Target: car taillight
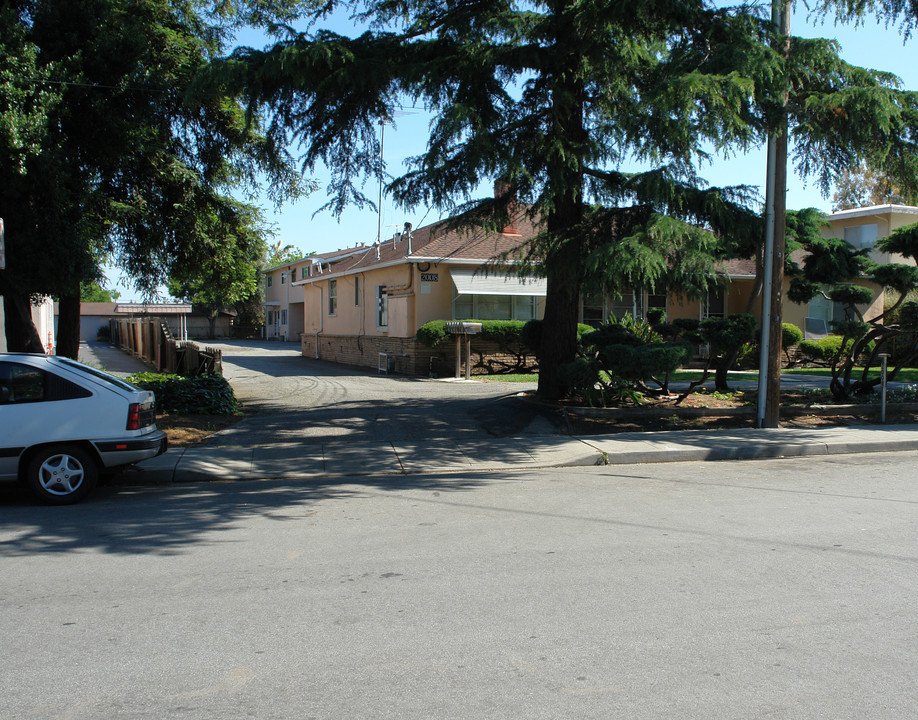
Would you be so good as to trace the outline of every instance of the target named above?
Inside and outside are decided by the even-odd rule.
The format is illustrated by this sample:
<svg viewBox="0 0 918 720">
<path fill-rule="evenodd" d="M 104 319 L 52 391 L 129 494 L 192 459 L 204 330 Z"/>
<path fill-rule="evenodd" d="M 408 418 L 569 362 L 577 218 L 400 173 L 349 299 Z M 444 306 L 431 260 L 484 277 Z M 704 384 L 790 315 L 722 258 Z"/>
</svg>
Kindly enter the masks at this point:
<svg viewBox="0 0 918 720">
<path fill-rule="evenodd" d="M 126 430 L 137 430 L 141 429 L 141 404 L 137 403 L 132 403 L 129 407 Z"/>
</svg>

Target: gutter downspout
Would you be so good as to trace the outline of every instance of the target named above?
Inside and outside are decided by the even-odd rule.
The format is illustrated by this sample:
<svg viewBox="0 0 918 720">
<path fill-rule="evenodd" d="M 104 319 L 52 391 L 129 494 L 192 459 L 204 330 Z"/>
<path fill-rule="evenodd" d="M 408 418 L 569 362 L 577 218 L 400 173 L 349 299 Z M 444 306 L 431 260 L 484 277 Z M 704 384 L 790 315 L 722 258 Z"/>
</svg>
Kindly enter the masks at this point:
<svg viewBox="0 0 918 720">
<path fill-rule="evenodd" d="M 319 312 L 319 328 L 314 335 L 315 355 L 315 359 L 319 360 L 319 354 L 318 337 L 323 332 L 324 326 L 324 318 L 322 313 L 323 307 L 323 297 L 322 288 L 320 285 L 316 285 L 320 296 L 320 301 L 318 310 Z"/>
</svg>

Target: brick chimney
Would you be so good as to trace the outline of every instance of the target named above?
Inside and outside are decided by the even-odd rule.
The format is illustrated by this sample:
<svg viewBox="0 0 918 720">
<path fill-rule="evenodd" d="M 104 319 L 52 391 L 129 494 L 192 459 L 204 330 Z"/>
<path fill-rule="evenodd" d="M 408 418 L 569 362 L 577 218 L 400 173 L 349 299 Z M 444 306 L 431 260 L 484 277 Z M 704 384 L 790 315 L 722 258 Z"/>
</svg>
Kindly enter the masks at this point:
<svg viewBox="0 0 918 720">
<path fill-rule="evenodd" d="M 510 202 L 508 208 L 508 212 L 510 216 L 506 225 L 502 230 L 502 234 L 515 235 L 519 234 L 516 222 L 516 216 L 517 204 L 515 200 L 515 194 L 509 181 L 505 179 L 497 179 L 494 185 L 494 195 L 495 199 L 503 199 L 510 195 Z"/>
</svg>

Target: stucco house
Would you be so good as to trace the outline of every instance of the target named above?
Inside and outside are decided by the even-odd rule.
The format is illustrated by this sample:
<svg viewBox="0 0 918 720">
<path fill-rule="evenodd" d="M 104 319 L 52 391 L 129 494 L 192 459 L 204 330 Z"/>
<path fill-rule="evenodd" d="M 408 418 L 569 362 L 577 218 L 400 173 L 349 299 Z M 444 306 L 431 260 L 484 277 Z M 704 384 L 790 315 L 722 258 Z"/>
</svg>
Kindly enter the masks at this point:
<svg viewBox="0 0 918 720">
<path fill-rule="evenodd" d="M 856 249 L 871 249 L 867 255 L 878 264 L 899 263 L 914 265 L 913 261 L 902 256 L 882 252 L 872 249 L 878 239 L 885 237 L 898 228 L 918 222 L 918 207 L 889 204 L 838 211 L 827 215 L 828 225 L 824 231 L 824 236 L 844 239 Z M 831 322 L 845 320 L 843 306 L 823 298 L 816 298 L 804 306 L 786 302 L 784 310 L 784 321 L 792 323 L 803 329 L 808 339 L 824 337 L 827 332 L 831 332 Z M 883 313 L 884 299 L 884 289 L 864 279 L 852 279 L 851 282 L 870 288 L 874 293 L 871 303 L 857 307 L 867 319 Z"/>
<path fill-rule="evenodd" d="M 299 342 L 300 336 L 304 331 L 304 299 L 301 287 L 294 287 L 294 283 L 327 271 L 332 260 L 360 251 L 362 245 L 354 248 L 310 255 L 288 262 L 275 265 L 266 269 L 263 273 L 265 297 L 265 323 L 263 335 L 266 339 Z"/>
<path fill-rule="evenodd" d="M 444 221 L 413 230 L 408 223 L 403 231 L 377 245 L 361 246 L 308 257 L 269 270 L 265 277 L 269 321 L 265 336 L 291 340 L 299 338 L 304 356 L 365 367 L 386 368 L 405 374 L 451 373 L 452 359 L 422 346 L 414 338 L 418 328 L 432 319 L 530 319 L 543 317 L 546 286 L 543 278 L 520 278 L 515 271 L 520 249 L 537 232 L 522 210 L 502 232 L 489 232 L 479 227 L 461 229 Z M 649 308 L 665 308 L 668 318 L 703 318 L 741 312 L 760 313 L 760 300 L 748 304 L 755 280 L 755 266 L 752 260 L 729 260 L 718 271 L 719 284 L 700 300 L 690 300 L 669 294 L 635 290 L 625 291 L 620 298 L 582 295 L 579 310 L 581 323 L 599 324 L 612 314 L 644 317 Z M 918 209 L 904 206 L 880 206 L 830 214 L 825 232 L 848 240 L 857 247 L 867 247 L 893 229 L 918 220 Z M 783 321 L 795 324 L 812 337 L 820 337 L 845 310 L 819 298 L 804 306 L 785 301 Z M 871 304 L 859 308 L 869 317 L 882 311 L 883 289 L 857 277 L 850 281 L 870 287 L 874 292 Z M 878 262 L 903 261 L 872 252 Z"/>
</svg>

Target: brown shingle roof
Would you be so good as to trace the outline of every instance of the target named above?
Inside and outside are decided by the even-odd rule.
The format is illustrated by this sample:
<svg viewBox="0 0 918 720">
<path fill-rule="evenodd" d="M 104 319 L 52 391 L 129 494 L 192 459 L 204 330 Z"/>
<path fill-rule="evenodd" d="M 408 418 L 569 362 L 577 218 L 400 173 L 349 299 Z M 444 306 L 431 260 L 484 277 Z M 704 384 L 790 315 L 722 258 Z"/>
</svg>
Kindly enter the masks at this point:
<svg viewBox="0 0 918 720">
<path fill-rule="evenodd" d="M 412 231 L 411 254 L 407 254 L 408 244 L 405 238 L 397 240 L 389 239 L 382 242 L 379 247 L 379 258 L 377 259 L 375 246 L 351 250 L 352 255 L 338 260 L 330 259 L 330 269 L 324 273 L 346 273 L 411 259 L 454 260 L 466 260 L 486 262 L 506 256 L 511 258 L 521 256 L 521 246 L 536 236 L 536 231 L 523 208 L 514 217 L 516 233 L 503 233 L 484 230 L 481 226 L 459 226 L 449 221 L 438 222 Z"/>
</svg>

